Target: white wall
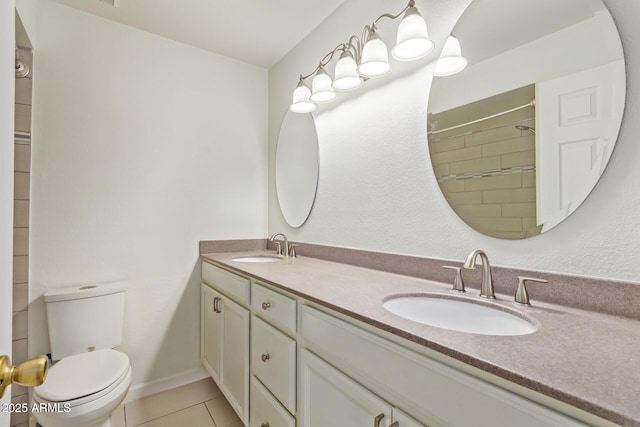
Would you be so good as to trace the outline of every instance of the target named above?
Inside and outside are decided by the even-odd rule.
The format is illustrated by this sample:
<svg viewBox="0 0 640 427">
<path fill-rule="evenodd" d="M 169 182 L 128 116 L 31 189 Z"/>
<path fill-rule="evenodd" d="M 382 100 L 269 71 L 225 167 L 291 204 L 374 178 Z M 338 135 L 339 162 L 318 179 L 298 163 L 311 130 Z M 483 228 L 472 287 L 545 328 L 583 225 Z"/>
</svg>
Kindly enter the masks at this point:
<svg viewBox="0 0 640 427">
<path fill-rule="evenodd" d="M 11 356 L 12 312 L 13 217 L 14 135 L 14 109 L 15 77 L 13 71 L 15 56 L 15 23 L 14 0 L 0 2 L 0 355 L 6 355 Z M 0 410 L 0 426 L 9 426 L 10 412 Z M 7 389 L 0 405 L 10 403 L 11 391 Z"/>
<path fill-rule="evenodd" d="M 615 27 L 607 11 L 601 10 L 589 19 L 474 64 L 470 65 L 462 72 L 455 75 L 437 79 L 437 84 L 432 86 L 428 108 L 430 113 L 437 113 L 528 85 L 554 79 L 620 60 L 623 56 L 618 40 L 604 36 L 609 28 Z"/>
<path fill-rule="evenodd" d="M 137 391 L 175 375 L 201 372 L 199 357 L 199 293 L 198 240 L 256 238 L 267 235 L 267 70 L 191 47 L 68 8 L 47 0 L 37 0 L 25 23 L 30 34 L 34 33 L 34 83 L 31 241 L 31 299 L 29 337 L 31 355 L 49 350 L 42 293 L 47 289 L 77 284 L 123 280 L 129 282 L 123 348 L 130 357 L 134 371 L 132 390 Z"/>
<path fill-rule="evenodd" d="M 357 93 L 341 94 L 338 102 L 321 108 L 315 113 L 320 149 L 320 179 L 316 203 L 307 223 L 299 229 L 292 229 L 284 223 L 275 198 L 273 170 L 270 171 L 269 232 L 282 231 L 291 239 L 315 243 L 413 255 L 461 260 L 473 249 L 482 248 L 488 253 L 493 264 L 625 280 L 640 280 L 640 264 L 636 260 L 640 247 L 640 191 L 640 169 L 637 165 L 640 157 L 640 49 L 640 29 L 635 21 L 640 14 L 640 3 L 605 0 L 621 33 L 627 64 L 627 93 L 626 110 L 618 143 L 606 171 L 590 197 L 571 217 L 548 233 L 522 241 L 499 240 L 482 235 L 465 225 L 453 212 L 442 195 L 431 169 L 425 134 L 427 105 L 433 65 L 428 60 L 420 65 L 395 64 L 393 74 L 381 81 L 369 81 Z M 385 0 L 348 0 L 315 31 L 270 71 L 269 80 L 270 95 L 269 114 L 270 165 L 274 163 L 277 131 L 300 73 L 308 73 L 325 53 L 351 34 L 359 34 L 363 25 L 383 12 L 395 12 Z M 470 0 L 443 2 L 424 0 L 416 3 L 428 22 L 432 38 L 440 47 Z M 394 32 L 388 31 L 383 36 L 392 42 Z"/>
</svg>

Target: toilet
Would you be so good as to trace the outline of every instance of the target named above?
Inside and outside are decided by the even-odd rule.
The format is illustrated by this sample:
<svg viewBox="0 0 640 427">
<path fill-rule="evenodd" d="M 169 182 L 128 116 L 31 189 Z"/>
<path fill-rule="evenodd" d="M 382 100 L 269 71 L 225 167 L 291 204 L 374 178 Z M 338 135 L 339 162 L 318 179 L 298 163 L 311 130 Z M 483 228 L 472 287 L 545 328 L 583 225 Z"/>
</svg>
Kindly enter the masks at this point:
<svg viewBox="0 0 640 427">
<path fill-rule="evenodd" d="M 45 293 L 44 298 L 46 306 L 52 358 L 54 362 L 43 384 L 34 388 L 32 408 L 37 408 L 32 413 L 42 427 L 110 427 L 110 415 L 123 402 L 131 383 L 131 366 L 127 355 L 112 348 L 121 344 L 126 284 L 114 283 L 55 289 Z"/>
</svg>

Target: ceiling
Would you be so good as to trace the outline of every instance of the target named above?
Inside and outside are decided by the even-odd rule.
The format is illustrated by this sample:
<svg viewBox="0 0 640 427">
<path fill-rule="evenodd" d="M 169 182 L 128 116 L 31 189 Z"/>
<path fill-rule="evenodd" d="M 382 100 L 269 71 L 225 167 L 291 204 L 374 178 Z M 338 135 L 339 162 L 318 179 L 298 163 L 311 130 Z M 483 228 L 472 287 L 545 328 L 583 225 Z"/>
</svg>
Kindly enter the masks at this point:
<svg viewBox="0 0 640 427">
<path fill-rule="evenodd" d="M 112 6 L 113 0 L 53 0 L 59 3 L 92 14 L 212 52 L 265 68 L 273 66 L 339 6 L 344 0 L 143 0 L 118 0 L 119 7 Z"/>
</svg>

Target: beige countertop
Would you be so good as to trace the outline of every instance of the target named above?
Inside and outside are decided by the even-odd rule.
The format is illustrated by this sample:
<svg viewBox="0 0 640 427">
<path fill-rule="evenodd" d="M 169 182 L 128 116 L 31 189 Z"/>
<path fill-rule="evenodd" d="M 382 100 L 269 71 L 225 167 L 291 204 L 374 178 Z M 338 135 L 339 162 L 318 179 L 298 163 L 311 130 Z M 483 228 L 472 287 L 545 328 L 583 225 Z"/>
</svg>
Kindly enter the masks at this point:
<svg viewBox="0 0 640 427">
<path fill-rule="evenodd" d="M 398 294 L 434 292 L 449 294 L 450 284 L 426 280 L 302 256 L 291 259 L 268 263 L 244 263 L 231 260 L 239 256 L 273 254 L 273 251 L 202 254 L 204 260 L 259 280 L 426 347 L 485 371 L 623 426 L 640 426 L 640 321 L 597 313 L 532 300 L 532 306 L 520 308 L 512 305 L 513 295 L 496 294 L 497 298 L 493 303 L 533 319 L 539 328 L 535 333 L 521 336 L 493 336 L 464 333 L 429 326 L 410 321 L 389 312 L 381 304 L 390 297 Z M 463 297 L 478 301 L 477 290 L 471 290 Z"/>
</svg>

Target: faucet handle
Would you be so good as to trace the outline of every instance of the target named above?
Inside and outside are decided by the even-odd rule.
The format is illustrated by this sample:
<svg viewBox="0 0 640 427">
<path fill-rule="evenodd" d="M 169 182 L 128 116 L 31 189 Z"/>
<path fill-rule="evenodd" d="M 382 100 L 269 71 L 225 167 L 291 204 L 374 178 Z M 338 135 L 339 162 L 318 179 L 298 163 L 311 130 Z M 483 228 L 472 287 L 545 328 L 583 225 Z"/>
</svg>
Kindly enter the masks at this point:
<svg viewBox="0 0 640 427">
<path fill-rule="evenodd" d="M 520 305 L 524 305 L 526 306 L 531 305 L 529 296 L 526 287 L 526 281 L 542 283 L 548 283 L 547 280 L 530 277 L 518 276 L 518 287 L 515 296 L 515 303 Z"/>
<path fill-rule="evenodd" d="M 447 265 L 442 267 L 442 268 L 454 270 L 456 271 L 456 274 L 453 283 L 453 287 L 451 291 L 454 292 L 462 293 L 466 292 L 464 285 L 464 284 L 461 273 L 462 267 L 453 266 L 449 266 Z"/>
<path fill-rule="evenodd" d="M 289 253 L 290 257 L 297 257 L 297 252 L 296 248 L 299 247 L 299 244 L 290 244 L 289 249 Z"/>
</svg>

